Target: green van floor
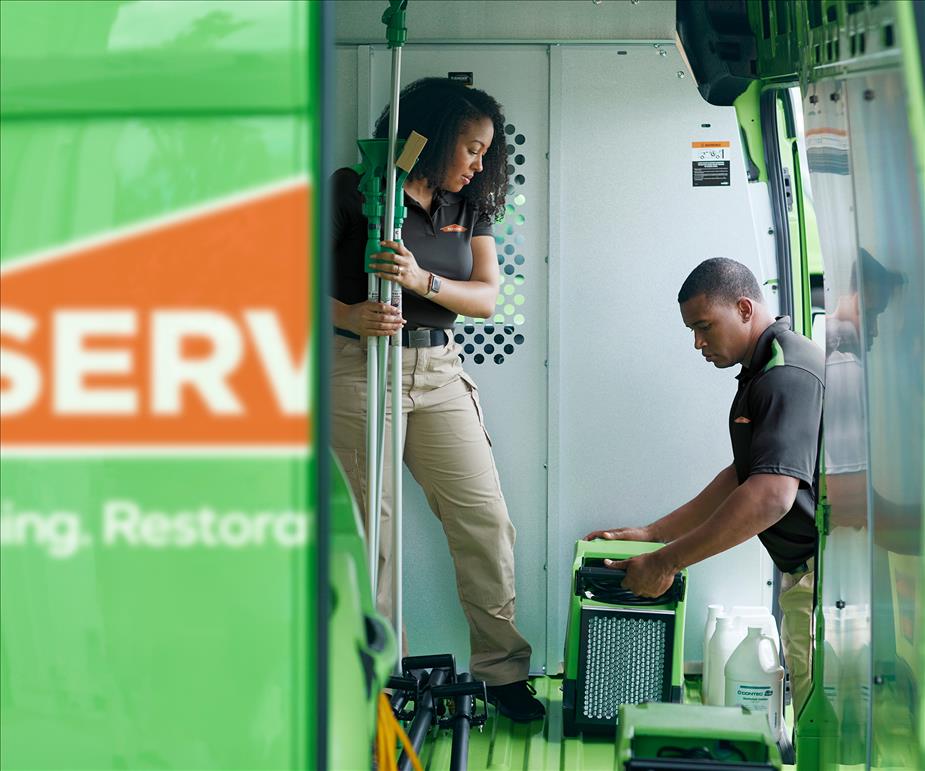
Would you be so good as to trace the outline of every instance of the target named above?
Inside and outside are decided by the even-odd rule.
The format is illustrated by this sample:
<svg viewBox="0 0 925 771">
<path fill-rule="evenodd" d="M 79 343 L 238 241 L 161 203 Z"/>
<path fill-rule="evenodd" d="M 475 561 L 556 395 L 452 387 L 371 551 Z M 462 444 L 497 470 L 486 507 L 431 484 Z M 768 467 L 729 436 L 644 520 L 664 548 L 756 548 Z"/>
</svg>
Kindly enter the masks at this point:
<svg viewBox="0 0 925 771">
<path fill-rule="evenodd" d="M 615 739 L 592 737 L 562 737 L 562 678 L 542 676 L 532 679 L 538 697 L 546 705 L 547 712 L 545 720 L 524 724 L 515 723 L 497 713 L 491 705 L 488 709 L 488 719 L 482 730 L 472 729 L 470 733 L 468 769 L 472 771 L 488 770 L 507 771 L 618 771 Z M 446 729 L 431 733 L 422 749 L 420 758 L 425 771 L 449 771 L 453 731 Z M 685 681 L 685 703 L 700 703 L 700 683 L 698 678 Z M 791 765 L 783 769 L 794 769 Z"/>
</svg>

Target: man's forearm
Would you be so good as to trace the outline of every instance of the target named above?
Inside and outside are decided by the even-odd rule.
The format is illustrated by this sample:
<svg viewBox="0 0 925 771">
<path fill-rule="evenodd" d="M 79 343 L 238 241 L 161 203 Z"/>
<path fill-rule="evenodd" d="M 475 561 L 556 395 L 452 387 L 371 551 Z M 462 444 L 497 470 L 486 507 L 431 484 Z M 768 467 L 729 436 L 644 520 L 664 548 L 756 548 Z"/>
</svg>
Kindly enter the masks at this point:
<svg viewBox="0 0 925 771">
<path fill-rule="evenodd" d="M 649 529 L 656 540 L 668 543 L 690 532 L 707 521 L 725 500 L 736 490 L 738 483 L 734 467 L 730 465 L 724 469 L 694 498 L 650 525 Z"/>
<path fill-rule="evenodd" d="M 673 541 L 658 552 L 674 570 L 680 570 L 731 548 L 762 532 L 782 518 L 793 505 L 798 483 L 794 478 L 765 474 L 752 476 L 730 494 L 712 515 L 697 527 Z"/>
</svg>

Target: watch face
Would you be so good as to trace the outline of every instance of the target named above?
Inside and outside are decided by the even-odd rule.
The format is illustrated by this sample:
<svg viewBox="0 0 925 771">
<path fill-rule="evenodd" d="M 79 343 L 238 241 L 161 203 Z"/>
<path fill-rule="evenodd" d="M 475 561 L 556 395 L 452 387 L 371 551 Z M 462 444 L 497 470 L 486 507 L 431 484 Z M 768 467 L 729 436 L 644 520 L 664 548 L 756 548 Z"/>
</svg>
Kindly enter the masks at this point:
<svg viewBox="0 0 925 771">
<path fill-rule="evenodd" d="M 439 291 L 441 284 L 440 278 L 433 274 L 432 275 L 430 290 L 431 292 L 435 293 Z"/>
</svg>

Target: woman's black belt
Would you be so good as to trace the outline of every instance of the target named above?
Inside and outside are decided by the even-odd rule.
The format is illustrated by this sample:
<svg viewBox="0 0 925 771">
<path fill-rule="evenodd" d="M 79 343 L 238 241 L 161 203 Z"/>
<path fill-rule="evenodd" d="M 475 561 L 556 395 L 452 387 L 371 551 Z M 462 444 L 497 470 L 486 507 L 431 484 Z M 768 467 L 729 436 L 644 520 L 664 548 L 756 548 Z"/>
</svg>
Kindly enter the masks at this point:
<svg viewBox="0 0 925 771">
<path fill-rule="evenodd" d="M 401 333 L 402 347 L 416 348 L 442 346 L 446 345 L 449 339 L 447 332 L 443 329 L 422 328 L 410 330 L 403 329 Z M 334 327 L 335 334 L 356 340 L 361 340 L 360 336 L 348 330 Z"/>
</svg>

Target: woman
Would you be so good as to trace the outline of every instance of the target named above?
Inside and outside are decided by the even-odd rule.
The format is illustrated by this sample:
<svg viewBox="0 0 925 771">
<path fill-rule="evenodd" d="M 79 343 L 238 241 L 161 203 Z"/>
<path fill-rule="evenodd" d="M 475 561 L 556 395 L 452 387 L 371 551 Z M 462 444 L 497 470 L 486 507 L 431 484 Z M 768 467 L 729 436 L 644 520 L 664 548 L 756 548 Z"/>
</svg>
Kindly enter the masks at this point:
<svg viewBox="0 0 925 771">
<path fill-rule="evenodd" d="M 401 94 L 398 136 L 405 139 L 413 129 L 429 140 L 404 186 L 404 202 L 408 212 L 403 229 L 403 244 L 381 242 L 396 253 L 380 253 L 373 258 L 379 275 L 403 286 L 403 315 L 390 305 L 368 301 L 364 256 L 367 228 L 356 172 L 344 168 L 334 173 L 334 285 L 333 442 L 358 502 L 365 500 L 366 337 L 391 335 L 403 328 L 403 385 L 404 459 L 444 529 L 455 567 L 459 597 L 470 628 L 471 674 L 485 681 L 499 710 L 514 720 L 529 721 L 545 714 L 526 682 L 531 649 L 514 625 L 514 532 L 503 497 L 474 382 L 462 369 L 451 328 L 458 314 L 485 319 L 492 314 L 499 289 L 499 275 L 491 224 L 503 211 L 507 184 L 504 118 L 497 102 L 485 93 L 444 78 L 426 78 L 410 84 Z M 377 605 L 389 614 L 391 601 L 391 499 L 386 485 L 382 512 Z M 387 137 L 389 118 L 388 107 L 376 124 L 376 137 Z M 385 479 L 390 479 L 391 456 L 386 442 Z"/>
</svg>

